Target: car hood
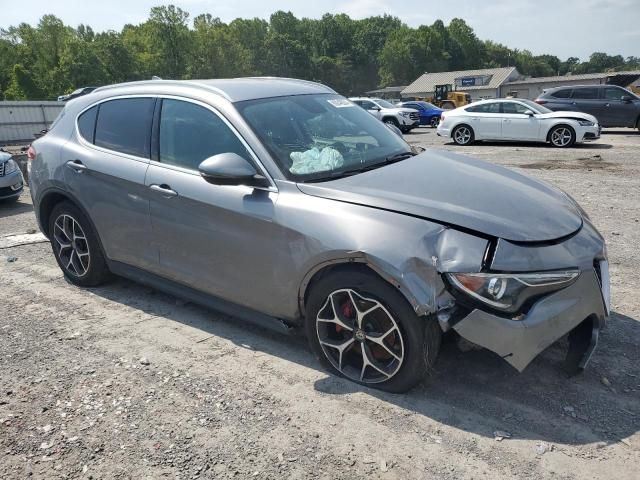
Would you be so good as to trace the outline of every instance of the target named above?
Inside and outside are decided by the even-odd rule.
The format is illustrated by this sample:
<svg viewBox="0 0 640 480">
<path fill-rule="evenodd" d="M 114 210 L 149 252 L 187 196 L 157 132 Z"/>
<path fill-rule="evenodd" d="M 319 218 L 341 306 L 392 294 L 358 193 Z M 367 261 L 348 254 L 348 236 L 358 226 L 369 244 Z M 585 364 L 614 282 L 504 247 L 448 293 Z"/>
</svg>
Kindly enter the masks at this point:
<svg viewBox="0 0 640 480">
<path fill-rule="evenodd" d="M 359 174 L 339 179 L 317 183 L 299 183 L 298 188 L 305 194 L 393 211 L 423 218 L 447 225 L 471 230 L 488 236 L 521 242 L 538 242 L 555 240 L 573 233 L 582 227 L 582 218 L 574 203 L 559 190 L 544 183 L 496 165 L 444 151 L 427 151 L 412 158 Z"/>
<path fill-rule="evenodd" d="M 539 118 L 567 118 L 587 120 L 592 122 L 597 123 L 597 120 L 595 116 L 586 113 L 573 111 L 555 111 L 550 113 L 540 114 L 536 116 Z"/>
</svg>

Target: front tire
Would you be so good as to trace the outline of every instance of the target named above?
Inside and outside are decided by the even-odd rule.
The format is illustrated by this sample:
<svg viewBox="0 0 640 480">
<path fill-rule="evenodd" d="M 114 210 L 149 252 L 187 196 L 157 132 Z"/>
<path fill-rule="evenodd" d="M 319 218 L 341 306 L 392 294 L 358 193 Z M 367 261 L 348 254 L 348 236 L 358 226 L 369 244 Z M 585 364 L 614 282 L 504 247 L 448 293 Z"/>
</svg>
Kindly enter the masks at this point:
<svg viewBox="0 0 640 480">
<path fill-rule="evenodd" d="M 470 126 L 464 124 L 456 127 L 453 131 L 451 136 L 455 143 L 462 146 L 470 145 L 474 140 L 475 138 L 473 130 Z"/>
<path fill-rule="evenodd" d="M 311 349 L 325 367 L 334 373 L 360 384 L 395 393 L 406 392 L 421 381 L 426 371 L 432 367 L 438 354 L 441 338 L 441 329 L 435 320 L 418 317 L 406 300 L 395 288 L 372 273 L 354 270 L 334 272 L 322 278 L 313 286 L 307 300 L 305 327 Z"/>
<path fill-rule="evenodd" d="M 437 128 L 440 120 L 440 117 L 437 117 L 435 116 L 431 118 L 430 122 L 430 126 L 433 128 Z"/>
<path fill-rule="evenodd" d="M 559 148 L 565 148 L 570 147 L 574 145 L 576 141 L 576 134 L 574 130 L 570 127 L 565 125 L 559 125 L 552 128 L 549 133 L 549 140 L 552 146 Z"/>
<path fill-rule="evenodd" d="M 54 207 L 49 218 L 49 235 L 54 255 L 59 266 L 68 280 L 73 284 L 84 287 L 95 287 L 109 279 L 110 274 L 96 234 L 90 222 L 80 209 L 70 202 L 64 201 Z"/>
</svg>

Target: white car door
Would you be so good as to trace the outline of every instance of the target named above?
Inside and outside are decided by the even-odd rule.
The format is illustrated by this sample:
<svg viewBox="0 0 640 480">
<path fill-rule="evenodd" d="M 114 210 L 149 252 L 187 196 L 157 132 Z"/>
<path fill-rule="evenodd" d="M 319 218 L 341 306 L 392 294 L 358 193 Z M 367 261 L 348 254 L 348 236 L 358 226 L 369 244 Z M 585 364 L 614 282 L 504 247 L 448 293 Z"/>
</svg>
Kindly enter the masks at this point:
<svg viewBox="0 0 640 480">
<path fill-rule="evenodd" d="M 508 140 L 536 141 L 540 140 L 540 128 L 541 120 L 535 116 L 536 115 L 530 107 L 522 103 L 513 101 L 501 102 L 502 112 L 502 139 Z M 530 112 L 534 114 L 531 115 L 524 112 Z"/>
<path fill-rule="evenodd" d="M 500 112 L 500 102 L 492 102 L 476 105 L 472 105 L 464 110 L 468 113 L 465 115 L 474 131 L 475 139 L 480 140 L 499 140 L 501 137 L 502 120 Z"/>
</svg>

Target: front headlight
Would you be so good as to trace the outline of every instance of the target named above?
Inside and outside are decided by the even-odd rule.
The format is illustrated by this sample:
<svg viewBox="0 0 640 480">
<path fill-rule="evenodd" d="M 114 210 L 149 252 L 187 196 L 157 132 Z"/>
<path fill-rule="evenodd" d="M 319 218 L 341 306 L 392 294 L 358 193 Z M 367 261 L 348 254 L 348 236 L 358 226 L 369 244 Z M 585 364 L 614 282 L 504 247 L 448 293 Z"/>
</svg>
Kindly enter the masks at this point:
<svg viewBox="0 0 640 480">
<path fill-rule="evenodd" d="M 16 163 L 14 159 L 9 159 L 5 164 L 4 174 L 7 175 L 15 172 L 18 168 L 17 161 Z"/>
<path fill-rule="evenodd" d="M 580 273 L 576 270 L 532 273 L 514 273 L 510 274 L 498 273 L 446 273 L 447 277 L 452 285 L 463 292 L 480 301 L 494 308 L 508 312 L 517 312 L 526 302 L 544 294 L 559 290 L 573 283 Z"/>
<path fill-rule="evenodd" d="M 595 123 L 587 120 L 578 120 L 578 122 L 581 126 L 590 127 L 595 125 Z"/>
<path fill-rule="evenodd" d="M 410 113 L 408 112 L 400 112 L 400 116 L 401 115 L 404 117 L 409 117 L 410 115 Z"/>
</svg>

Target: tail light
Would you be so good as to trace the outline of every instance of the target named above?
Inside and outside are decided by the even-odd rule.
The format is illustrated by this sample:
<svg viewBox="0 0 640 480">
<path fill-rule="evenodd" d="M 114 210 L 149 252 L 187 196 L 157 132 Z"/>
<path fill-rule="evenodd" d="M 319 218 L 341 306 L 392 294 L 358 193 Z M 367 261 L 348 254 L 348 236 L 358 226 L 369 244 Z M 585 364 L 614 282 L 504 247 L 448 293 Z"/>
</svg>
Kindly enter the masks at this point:
<svg viewBox="0 0 640 480">
<path fill-rule="evenodd" d="M 538 104 L 543 105 L 547 103 L 548 103 L 548 101 L 540 99 L 533 100 Z"/>
<path fill-rule="evenodd" d="M 442 115 L 441 113 L 440 120 L 442 123 L 445 119 L 445 115 L 443 114 Z"/>
<path fill-rule="evenodd" d="M 36 156 L 36 152 L 33 146 L 29 146 L 28 150 L 27 151 L 27 157 L 29 161 L 31 161 L 35 160 Z"/>
</svg>

